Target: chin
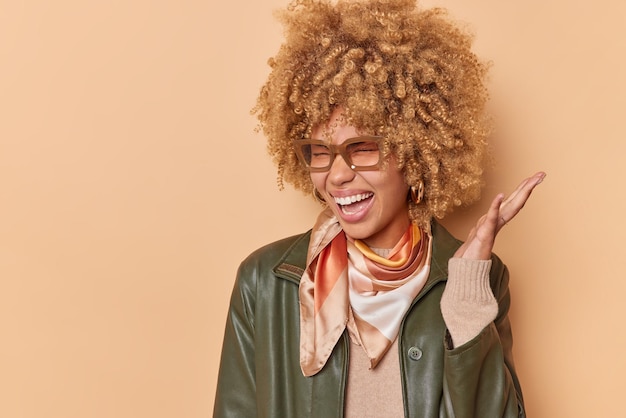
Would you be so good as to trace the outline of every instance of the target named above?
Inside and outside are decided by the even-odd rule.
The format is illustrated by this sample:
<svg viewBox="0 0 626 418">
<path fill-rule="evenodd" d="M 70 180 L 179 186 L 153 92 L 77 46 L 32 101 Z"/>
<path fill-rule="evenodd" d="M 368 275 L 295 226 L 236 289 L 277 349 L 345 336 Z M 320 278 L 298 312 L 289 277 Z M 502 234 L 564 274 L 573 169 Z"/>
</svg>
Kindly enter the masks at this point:
<svg viewBox="0 0 626 418">
<path fill-rule="evenodd" d="M 342 224 L 342 227 L 347 236 L 351 237 L 349 238 L 365 241 L 373 235 L 373 232 L 367 228 L 360 227 L 356 227 L 349 225 Z"/>
</svg>

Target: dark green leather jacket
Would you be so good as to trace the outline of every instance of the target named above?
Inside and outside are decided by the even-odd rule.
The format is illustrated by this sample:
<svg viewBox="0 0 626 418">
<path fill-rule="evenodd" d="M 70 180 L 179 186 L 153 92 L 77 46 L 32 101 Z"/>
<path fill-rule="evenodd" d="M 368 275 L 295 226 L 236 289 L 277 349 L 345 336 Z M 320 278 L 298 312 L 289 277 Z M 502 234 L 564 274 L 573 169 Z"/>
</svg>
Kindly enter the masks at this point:
<svg viewBox="0 0 626 418">
<path fill-rule="evenodd" d="M 299 313 L 298 284 L 304 268 L 310 234 L 306 233 L 279 241 L 255 251 L 241 265 L 232 295 L 226 326 L 213 417 L 328 418 L 343 416 L 349 345 L 347 333 L 340 339 L 324 368 L 315 376 L 303 377 L 299 363 Z M 507 268 L 494 255 L 490 276 L 492 290 L 499 303 L 498 317 L 475 338 L 464 345 L 451 349 L 446 346 L 446 328 L 440 312 L 440 301 L 447 277 L 447 263 L 460 244 L 439 224 L 433 223 L 433 249 L 430 276 L 406 315 L 400 328 L 398 344 L 403 393 L 405 417 L 428 418 L 457 417 L 493 418 L 500 417 L 525 417 L 521 392 L 511 355 L 512 337 L 507 313 L 510 303 Z"/>
</svg>

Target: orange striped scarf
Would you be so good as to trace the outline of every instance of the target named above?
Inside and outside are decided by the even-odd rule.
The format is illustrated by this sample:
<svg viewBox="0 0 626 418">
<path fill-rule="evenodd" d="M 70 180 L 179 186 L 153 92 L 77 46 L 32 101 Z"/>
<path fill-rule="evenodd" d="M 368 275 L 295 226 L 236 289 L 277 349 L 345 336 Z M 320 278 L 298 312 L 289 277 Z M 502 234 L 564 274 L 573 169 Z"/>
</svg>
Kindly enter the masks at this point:
<svg viewBox="0 0 626 418">
<path fill-rule="evenodd" d="M 387 351 L 397 336 L 402 319 L 413 301 L 426 282 L 430 266 L 431 238 L 415 225 L 411 225 L 386 258 L 379 256 L 360 241 L 347 238 L 333 213 L 327 208 L 320 216 L 313 229 L 307 256 L 307 267 L 300 283 L 300 363 L 304 376 L 312 376 L 322 369 L 343 332 L 347 328 L 352 340 L 363 347 L 370 361 L 370 368 L 374 368 Z"/>
</svg>

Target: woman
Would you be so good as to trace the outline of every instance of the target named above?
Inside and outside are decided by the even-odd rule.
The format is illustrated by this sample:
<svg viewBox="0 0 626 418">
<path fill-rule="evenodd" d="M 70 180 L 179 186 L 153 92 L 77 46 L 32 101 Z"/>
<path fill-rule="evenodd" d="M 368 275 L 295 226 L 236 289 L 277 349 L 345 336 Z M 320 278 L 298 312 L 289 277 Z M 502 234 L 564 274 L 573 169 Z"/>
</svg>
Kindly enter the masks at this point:
<svg viewBox="0 0 626 418">
<path fill-rule="evenodd" d="M 523 181 L 508 198 L 498 195 L 463 244 L 455 239 L 436 221 L 458 205 L 471 203 L 478 197 L 489 125 L 484 110 L 487 94 L 484 85 L 485 67 L 470 50 L 471 39 L 447 20 L 441 10 L 417 10 L 414 0 L 345 0 L 333 4 L 327 1 L 297 0 L 282 15 L 287 39 L 270 63 L 272 69 L 255 108 L 281 179 L 315 196 L 325 207 L 311 231 L 270 244 L 254 252 L 240 266 L 227 321 L 214 413 L 214 417 L 525 417 L 521 390 L 513 364 L 511 331 L 507 314 L 510 302 L 507 269 L 491 251 L 498 231 L 517 214 L 545 173 L 539 173 Z"/>
</svg>

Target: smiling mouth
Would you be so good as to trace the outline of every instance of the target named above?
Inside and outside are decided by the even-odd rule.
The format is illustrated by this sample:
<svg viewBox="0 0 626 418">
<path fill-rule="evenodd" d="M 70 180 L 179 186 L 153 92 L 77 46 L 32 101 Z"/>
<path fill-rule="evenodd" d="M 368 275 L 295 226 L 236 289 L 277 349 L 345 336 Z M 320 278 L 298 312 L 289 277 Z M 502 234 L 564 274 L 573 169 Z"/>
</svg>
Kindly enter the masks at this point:
<svg viewBox="0 0 626 418">
<path fill-rule="evenodd" d="M 334 197 L 335 202 L 339 207 L 343 213 L 349 215 L 354 214 L 360 211 L 367 205 L 369 201 L 375 194 L 370 192 L 368 193 L 363 193 L 345 197 Z"/>
</svg>

